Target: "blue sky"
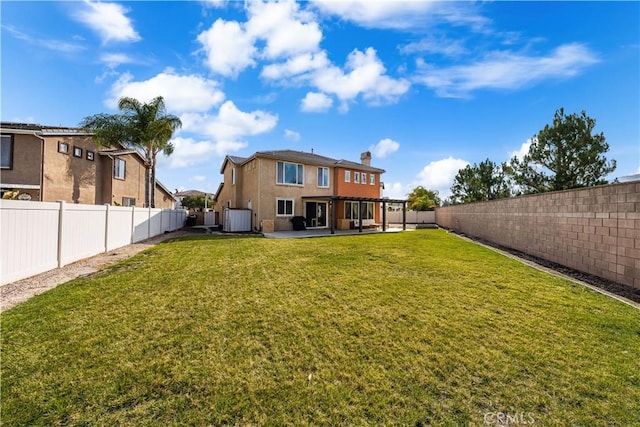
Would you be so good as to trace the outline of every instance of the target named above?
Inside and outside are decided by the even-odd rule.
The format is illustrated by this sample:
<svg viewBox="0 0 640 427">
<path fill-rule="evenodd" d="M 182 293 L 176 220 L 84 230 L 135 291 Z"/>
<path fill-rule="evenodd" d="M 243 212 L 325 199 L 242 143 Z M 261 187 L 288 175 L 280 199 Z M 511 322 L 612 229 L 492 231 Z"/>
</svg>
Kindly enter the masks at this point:
<svg viewBox="0 0 640 427">
<path fill-rule="evenodd" d="M 184 127 L 174 137 L 175 154 L 160 161 L 157 177 L 170 189 L 199 189 L 214 193 L 221 179 L 219 168 L 225 155 L 248 156 L 260 150 L 295 149 L 358 162 L 362 151 L 371 150 L 373 165 L 385 169 L 385 196 L 402 197 L 420 184 L 446 195 L 458 168 L 487 159 L 500 163 L 526 148 L 527 141 L 552 120 L 554 112 L 562 106 L 569 113 L 585 111 L 597 121 L 596 131 L 604 133 L 611 148 L 606 157 L 617 160 L 619 166 L 609 179 L 640 172 L 640 2 L 499 2 L 355 1 L 252 3 L 217 1 L 187 2 L 1 1 L 1 120 L 76 127 L 85 116 L 103 112 L 114 113 L 119 96 L 132 96 L 144 101 L 163 95 L 170 113 L 180 116 Z"/>
</svg>

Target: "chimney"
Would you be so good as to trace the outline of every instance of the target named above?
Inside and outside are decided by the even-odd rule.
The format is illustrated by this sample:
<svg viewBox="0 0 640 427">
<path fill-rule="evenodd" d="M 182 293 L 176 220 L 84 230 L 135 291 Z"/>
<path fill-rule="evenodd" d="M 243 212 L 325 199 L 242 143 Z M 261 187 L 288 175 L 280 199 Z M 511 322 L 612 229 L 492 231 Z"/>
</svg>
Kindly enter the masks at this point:
<svg viewBox="0 0 640 427">
<path fill-rule="evenodd" d="M 372 156 L 370 151 L 366 151 L 361 154 L 361 163 L 364 165 L 370 166 Z"/>
</svg>

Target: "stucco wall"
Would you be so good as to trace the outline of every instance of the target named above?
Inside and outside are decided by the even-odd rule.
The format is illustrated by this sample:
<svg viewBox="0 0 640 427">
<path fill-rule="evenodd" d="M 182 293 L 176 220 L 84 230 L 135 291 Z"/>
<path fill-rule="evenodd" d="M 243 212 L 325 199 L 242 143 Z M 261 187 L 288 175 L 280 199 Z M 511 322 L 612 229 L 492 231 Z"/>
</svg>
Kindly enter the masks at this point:
<svg viewBox="0 0 640 427">
<path fill-rule="evenodd" d="M 56 136 L 45 138 L 44 153 L 43 201 L 51 201 L 64 200 L 70 203 L 95 204 L 99 202 L 101 189 L 96 187 L 96 171 L 100 162 L 97 150 L 90 137 L 80 136 Z M 68 153 L 62 153 L 57 150 L 60 142 L 68 144 Z M 73 156 L 75 146 L 82 150 L 81 157 Z M 86 157 L 87 150 L 94 152 L 94 160 L 90 161 Z"/>
<path fill-rule="evenodd" d="M 41 157 L 42 143 L 40 139 L 32 135 L 13 134 L 13 163 L 11 169 L 2 169 L 1 174 L 2 174 L 1 181 L 6 184 L 17 184 L 40 185 L 41 161 Z"/>
<path fill-rule="evenodd" d="M 436 221 L 439 226 L 477 237 L 572 268 L 640 289 L 640 182 L 616 184 L 513 198 L 495 201 L 436 208 Z"/>
</svg>

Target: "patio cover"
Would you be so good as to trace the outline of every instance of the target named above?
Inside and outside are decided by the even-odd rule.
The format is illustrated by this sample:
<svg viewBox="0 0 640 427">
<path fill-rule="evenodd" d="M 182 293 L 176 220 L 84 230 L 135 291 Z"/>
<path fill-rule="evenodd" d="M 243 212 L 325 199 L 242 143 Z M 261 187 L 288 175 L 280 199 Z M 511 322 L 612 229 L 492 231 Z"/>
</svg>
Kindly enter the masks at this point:
<svg viewBox="0 0 640 427">
<path fill-rule="evenodd" d="M 359 202 L 359 212 L 362 212 L 362 202 L 373 202 L 382 203 L 382 230 L 386 232 L 386 203 L 402 203 L 403 209 L 402 208 L 403 216 L 403 230 L 406 230 L 406 206 L 407 200 L 399 199 L 379 198 L 363 197 L 341 196 L 303 196 L 302 199 L 324 200 L 329 201 L 331 213 L 331 234 L 335 234 L 336 205 L 334 201 L 342 201 Z M 359 232 L 363 231 L 362 225 L 363 221 L 359 221 Z"/>
</svg>

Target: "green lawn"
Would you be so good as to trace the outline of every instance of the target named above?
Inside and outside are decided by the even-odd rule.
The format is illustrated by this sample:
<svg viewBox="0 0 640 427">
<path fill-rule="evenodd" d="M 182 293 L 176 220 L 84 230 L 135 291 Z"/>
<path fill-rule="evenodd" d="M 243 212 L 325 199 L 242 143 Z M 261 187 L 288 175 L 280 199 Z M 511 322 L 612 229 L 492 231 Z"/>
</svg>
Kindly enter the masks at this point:
<svg viewBox="0 0 640 427">
<path fill-rule="evenodd" d="M 640 420 L 640 310 L 526 266 L 438 229 L 401 233 L 286 240 L 251 237 L 196 237 L 163 243 L 93 277 L 74 280 L 2 314 L 1 417 L 3 425 L 467 425 L 483 425 L 507 414 L 540 425 L 636 425 Z"/>
</svg>

